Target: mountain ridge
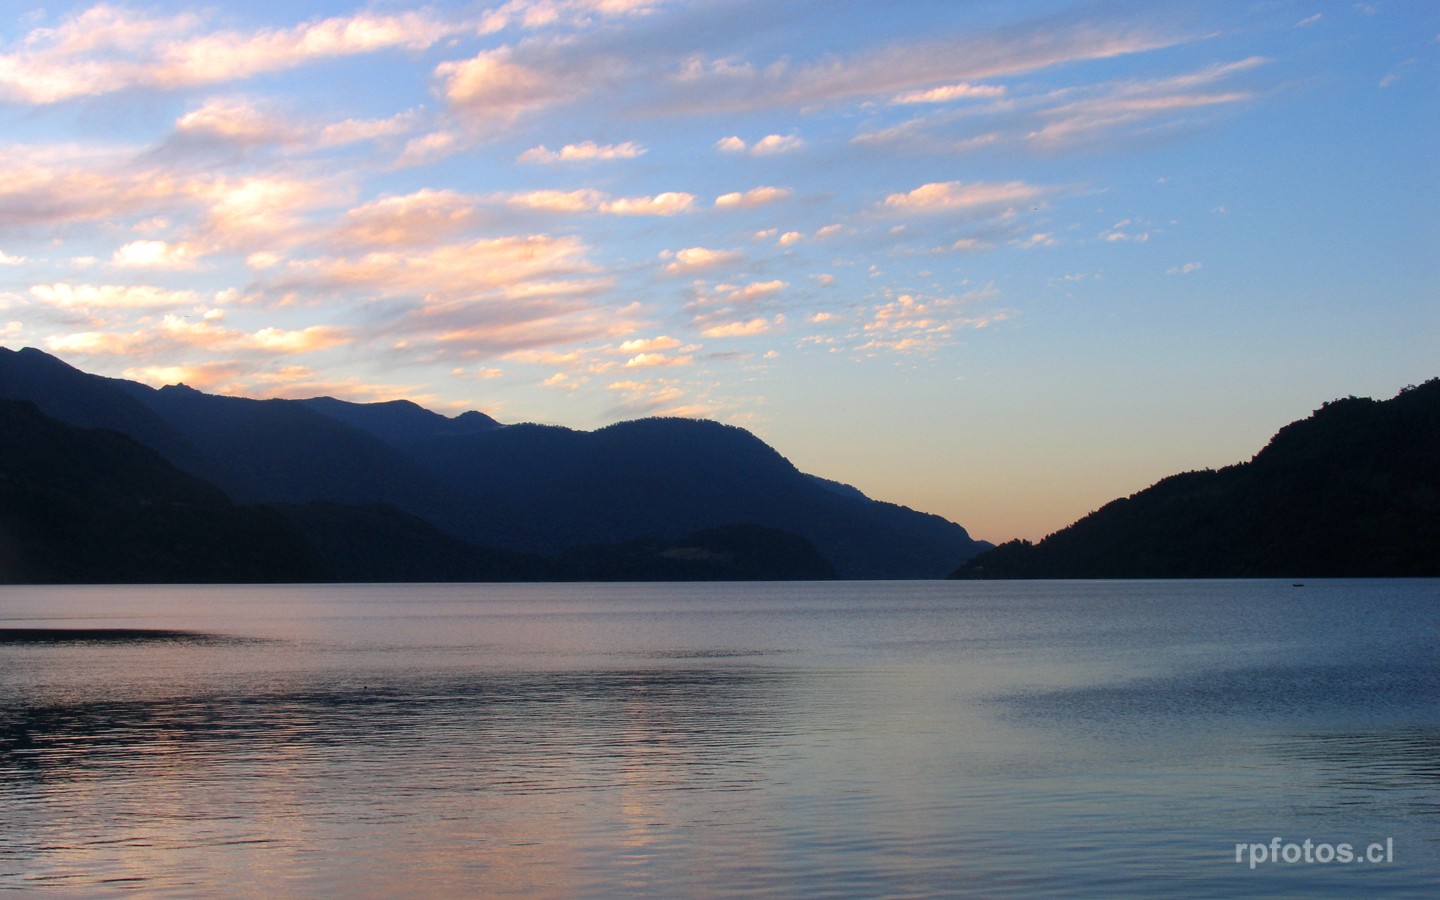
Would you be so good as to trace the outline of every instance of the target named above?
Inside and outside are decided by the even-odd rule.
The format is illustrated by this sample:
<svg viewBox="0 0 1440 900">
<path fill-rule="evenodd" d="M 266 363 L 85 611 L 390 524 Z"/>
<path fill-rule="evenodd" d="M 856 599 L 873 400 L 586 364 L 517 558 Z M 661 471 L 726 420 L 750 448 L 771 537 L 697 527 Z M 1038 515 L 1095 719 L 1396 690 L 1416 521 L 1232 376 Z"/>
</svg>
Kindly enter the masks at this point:
<svg viewBox="0 0 1440 900">
<path fill-rule="evenodd" d="M 617 423 L 590 432 L 528 423 L 505 426 L 477 411 L 448 418 L 407 401 L 360 405 L 330 398 L 269 400 L 211 395 L 185 386 L 158 387 L 87 374 L 36 349 L 0 350 L 0 397 L 36 402 L 44 412 L 67 424 L 111 428 L 151 447 L 184 471 L 214 484 L 239 503 L 297 505 L 319 502 L 361 507 L 381 504 L 414 516 L 461 542 L 513 553 L 555 555 L 575 547 L 619 545 L 635 541 L 676 542 L 708 529 L 752 524 L 805 538 L 845 578 L 939 578 L 985 546 L 952 521 L 879 501 L 801 472 L 779 453 L 745 429 L 705 420 L 659 418 Z"/>
<path fill-rule="evenodd" d="M 1203 470 L 1170 475 L 1145 490 L 1113 501 L 1037 543 L 1010 541 L 974 557 L 950 575 L 957 578 L 1440 577 L 1440 379 L 1433 379 L 1382 401 L 1352 397 L 1326 402 L 1310 416 L 1284 426 L 1250 460 L 1215 470 Z"/>
</svg>

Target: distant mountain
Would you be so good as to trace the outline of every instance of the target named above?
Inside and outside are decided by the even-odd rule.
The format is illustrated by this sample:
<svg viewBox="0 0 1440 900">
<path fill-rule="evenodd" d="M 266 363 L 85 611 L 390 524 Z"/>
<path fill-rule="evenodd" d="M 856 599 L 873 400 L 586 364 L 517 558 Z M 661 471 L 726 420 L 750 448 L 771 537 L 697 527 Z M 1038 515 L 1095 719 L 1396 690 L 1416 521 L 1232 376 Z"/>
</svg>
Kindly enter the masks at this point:
<svg viewBox="0 0 1440 900">
<path fill-rule="evenodd" d="M 804 474 L 749 432 L 712 422 L 683 419 L 651 419 L 585 432 L 543 425 L 502 425 L 476 411 L 448 418 L 405 401 L 362 405 L 328 398 L 294 401 L 213 396 L 181 385 L 155 389 L 138 383 L 86 374 L 36 349 L 0 350 L 0 397 L 32 401 L 45 413 L 70 424 L 115 429 L 152 448 L 189 474 L 210 481 L 239 503 L 283 504 L 288 510 L 316 503 L 348 507 L 391 507 L 465 547 L 484 546 L 506 553 L 552 557 L 573 548 L 656 542 L 671 546 L 707 529 L 754 526 L 803 538 L 844 578 L 938 578 L 989 544 L 972 540 L 963 528 L 943 518 L 872 500 L 853 488 Z M 466 553 L 461 571 L 475 563 Z M 321 515 L 314 509 L 300 525 Z"/>
<path fill-rule="evenodd" d="M 756 525 L 734 525 L 702 530 L 673 542 L 652 540 L 572 548 L 560 556 L 568 579 L 590 581 L 665 581 L 828 580 L 836 578 L 835 570 L 805 538 Z"/>
<path fill-rule="evenodd" d="M 362 431 L 396 448 L 404 449 L 432 437 L 469 434 L 488 431 L 502 426 L 495 419 L 476 411 L 470 411 L 453 418 L 446 417 L 406 400 L 362 404 L 343 401 L 328 397 L 298 401 L 303 405 L 330 418 Z"/>
<path fill-rule="evenodd" d="M 321 579 L 326 573 L 301 536 L 274 510 L 237 507 L 219 490 L 179 471 L 154 451 L 112 431 L 79 429 L 48 418 L 31 403 L 0 400 L 0 583 L 136 583 L 291 582 Z"/>
<path fill-rule="evenodd" d="M 411 455 L 438 477 L 497 513 L 489 522 L 495 530 L 475 536 L 481 542 L 512 549 L 551 553 L 575 546 L 641 539 L 673 540 L 699 530 L 740 523 L 757 524 L 807 537 L 844 578 L 941 577 L 953 567 L 957 552 L 966 558 L 980 548 L 961 527 L 936 516 L 872 500 L 859 492 L 807 476 L 746 430 L 709 421 L 659 418 L 619 423 L 590 433 L 540 425 L 518 425 L 471 434 L 439 437 L 416 444 Z"/>
<path fill-rule="evenodd" d="M 1328 403 L 1308 418 L 1286 426 L 1248 463 L 1172 476 L 1128 498 L 1116 500 L 1036 544 L 1014 540 L 974 557 L 951 576 L 966 578 L 1305 577 L 1440 576 L 1440 379 L 1434 379 L 1383 402 L 1353 397 Z"/>
</svg>

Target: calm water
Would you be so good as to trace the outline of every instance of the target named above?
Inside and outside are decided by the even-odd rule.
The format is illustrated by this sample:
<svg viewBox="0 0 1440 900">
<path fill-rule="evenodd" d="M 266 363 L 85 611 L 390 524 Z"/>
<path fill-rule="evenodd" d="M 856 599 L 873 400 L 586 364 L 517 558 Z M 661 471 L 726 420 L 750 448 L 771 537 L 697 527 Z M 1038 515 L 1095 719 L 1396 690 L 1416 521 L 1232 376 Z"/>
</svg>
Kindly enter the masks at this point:
<svg viewBox="0 0 1440 900">
<path fill-rule="evenodd" d="M 0 888 L 83 894 L 662 896 L 1192 895 L 1434 896 L 1440 884 L 1440 581 L 1255 582 L 0 588 L 0 661 Z M 1236 863 L 1236 844 L 1270 843 L 1388 845 L 1390 862 Z M 195 636 L 96 635 L 92 641 L 20 639 L 19 629 L 184 629 Z"/>
</svg>

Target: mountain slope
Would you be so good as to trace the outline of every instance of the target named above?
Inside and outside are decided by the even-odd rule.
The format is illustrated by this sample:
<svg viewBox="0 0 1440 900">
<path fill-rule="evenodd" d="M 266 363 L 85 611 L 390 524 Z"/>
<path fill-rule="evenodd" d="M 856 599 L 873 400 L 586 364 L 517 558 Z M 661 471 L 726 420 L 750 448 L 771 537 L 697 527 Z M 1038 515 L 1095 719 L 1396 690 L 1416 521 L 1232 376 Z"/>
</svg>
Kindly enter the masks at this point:
<svg viewBox="0 0 1440 900">
<path fill-rule="evenodd" d="M 812 542 L 843 578 L 940 577 L 981 547 L 959 525 L 894 505 L 877 502 L 805 475 L 778 453 L 746 430 L 709 421 L 684 419 L 651 419 L 619 423 L 590 433 L 535 425 L 510 426 L 475 434 L 438 437 L 416 444 L 411 454 L 438 476 L 497 512 L 491 523 L 495 530 L 475 537 L 484 544 L 549 553 L 577 545 L 613 543 L 638 539 L 672 540 L 703 529 L 739 523 L 756 524 L 801 536 Z"/>
<path fill-rule="evenodd" d="M 305 542 L 275 511 L 234 506 L 219 490 L 177 470 L 155 452 L 114 431 L 77 429 L 46 417 L 31 403 L 0 400 L 0 583 L 286 582 L 316 580 L 325 573 Z"/>
<path fill-rule="evenodd" d="M 295 401 L 212 396 L 181 385 L 155 389 L 137 383 L 85 374 L 35 349 L 0 353 L 0 396 L 46 403 L 51 414 L 72 424 L 103 424 L 151 446 L 182 469 L 212 482 L 238 502 L 393 507 L 463 542 L 518 553 L 552 555 L 574 547 L 644 541 L 675 542 L 702 530 L 750 524 L 805 538 L 846 578 L 939 578 L 988 544 L 973 541 L 962 527 L 939 517 L 869 499 L 856 490 L 804 474 L 744 429 L 687 419 L 656 419 L 622 423 L 592 432 L 529 424 L 502 426 L 478 412 L 447 419 L 407 401 L 358 405 L 329 398 Z"/>
<path fill-rule="evenodd" d="M 1440 378 L 1383 401 L 1352 398 L 1327 403 L 1308 418 L 1283 427 L 1251 461 L 1222 469 L 1174 475 L 1139 493 L 1111 503 L 1036 544 L 1008 542 L 967 562 L 953 577 L 1032 578 L 1440 576 Z"/>
<path fill-rule="evenodd" d="M 394 447 L 404 449 L 419 441 L 438 435 L 463 434 L 487 431 L 501 426 L 496 420 L 482 413 L 470 411 L 453 418 L 446 417 L 406 400 L 371 403 L 353 403 L 329 397 L 322 397 L 298 401 L 303 405 L 323 415 L 364 432 Z"/>
</svg>

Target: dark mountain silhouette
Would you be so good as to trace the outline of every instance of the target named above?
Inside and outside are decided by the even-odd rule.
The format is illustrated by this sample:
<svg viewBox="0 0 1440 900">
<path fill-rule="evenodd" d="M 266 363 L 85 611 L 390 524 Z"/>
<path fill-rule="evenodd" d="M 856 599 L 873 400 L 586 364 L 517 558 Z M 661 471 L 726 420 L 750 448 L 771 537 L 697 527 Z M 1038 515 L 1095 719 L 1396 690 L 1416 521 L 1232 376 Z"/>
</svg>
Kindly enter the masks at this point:
<svg viewBox="0 0 1440 900">
<path fill-rule="evenodd" d="M 833 580 L 834 570 L 806 539 L 760 526 L 737 525 L 703 531 L 672 542 L 650 540 L 572 548 L 555 557 L 483 548 L 451 537 L 418 518 L 386 506 L 353 507 L 319 502 L 300 506 L 281 506 L 280 511 L 307 539 L 334 581 L 356 582 L 623 581 L 793 580 Z"/>
<path fill-rule="evenodd" d="M 1284 426 L 1249 463 L 1168 477 L 1140 493 L 1113 502 L 1038 543 L 1011 541 L 975 557 L 954 573 L 953 578 L 1346 577 L 1440 576 L 1440 379 L 1434 379 L 1383 402 L 1353 397 L 1328 403 L 1306 419 Z"/>
<path fill-rule="evenodd" d="M 619 423 L 590 433 L 540 425 L 518 425 L 471 434 L 433 438 L 414 445 L 411 455 L 438 476 L 498 513 L 489 523 L 495 530 L 476 536 L 483 544 L 550 553 L 579 545 L 646 539 L 673 540 L 696 531 L 736 523 L 760 524 L 808 538 L 846 578 L 942 577 L 953 565 L 953 553 L 972 554 L 977 545 L 959 525 L 906 508 L 870 500 L 859 492 L 806 476 L 778 453 L 744 429 L 701 420 L 658 418 Z"/>
<path fill-rule="evenodd" d="M 157 389 L 124 380 L 88 375 L 38 350 L 0 351 L 0 397 L 33 401 L 49 414 L 69 424 L 109 427 L 151 447 L 186 472 L 212 482 L 237 502 L 299 506 L 319 502 L 351 507 L 390 506 L 465 546 L 481 545 L 512 553 L 549 556 L 574 548 L 648 541 L 671 545 L 703 530 L 749 524 L 805 538 L 845 578 L 938 578 L 988 544 L 973 541 L 963 528 L 942 518 L 871 500 L 851 487 L 806 475 L 747 431 L 711 422 L 682 419 L 650 419 L 587 432 L 529 424 L 503 426 L 479 412 L 447 418 L 405 401 L 361 405 L 329 398 L 295 401 L 212 396 L 181 385 Z"/>
<path fill-rule="evenodd" d="M 149 389 L 132 382 L 108 379 L 85 373 L 41 351 L 31 348 L 15 351 L 0 347 L 0 397 L 32 402 L 44 415 L 81 428 L 106 428 L 123 433 L 156 451 L 184 470 L 203 478 L 211 478 L 218 469 L 218 462 L 207 457 L 175 428 L 133 395 L 133 388 Z"/>
<path fill-rule="evenodd" d="M 298 401 L 303 405 L 330 418 L 362 431 L 396 448 L 405 449 L 431 437 L 482 432 L 502 427 L 496 420 L 480 412 L 470 411 L 453 418 L 446 417 L 406 400 L 360 404 L 327 397 Z"/>
<path fill-rule="evenodd" d="M 673 542 L 651 540 L 571 548 L 560 556 L 570 579 L 601 581 L 659 581 L 828 580 L 836 578 L 835 570 L 805 538 L 757 525 L 733 525 L 703 530 Z"/>
<path fill-rule="evenodd" d="M 646 542 L 578 548 L 559 558 L 486 549 L 452 538 L 420 519 L 386 506 L 354 507 L 322 502 L 281 507 L 235 505 L 218 489 L 178 470 L 155 452 L 114 431 L 72 427 L 46 416 L 29 402 L 0 400 L 0 583 L 193 583 L 366 581 L 767 580 L 834 577 L 833 570 L 805 539 L 756 526 L 734 526 L 690 536 L 674 543 Z"/>
<path fill-rule="evenodd" d="M 275 511 L 235 506 L 221 491 L 178 470 L 154 451 L 115 431 L 81 429 L 52 420 L 31 403 L 0 400 L 0 583 L 141 583 L 286 582 L 316 580 L 326 573 L 301 536 Z"/>
</svg>

